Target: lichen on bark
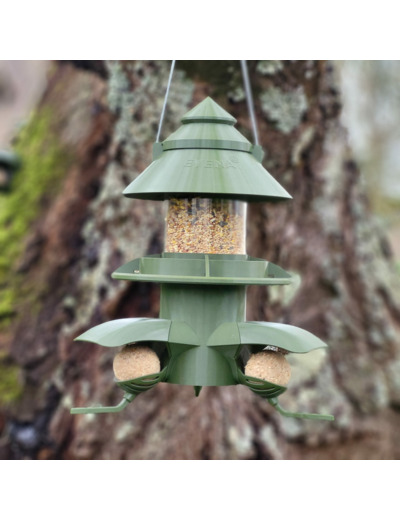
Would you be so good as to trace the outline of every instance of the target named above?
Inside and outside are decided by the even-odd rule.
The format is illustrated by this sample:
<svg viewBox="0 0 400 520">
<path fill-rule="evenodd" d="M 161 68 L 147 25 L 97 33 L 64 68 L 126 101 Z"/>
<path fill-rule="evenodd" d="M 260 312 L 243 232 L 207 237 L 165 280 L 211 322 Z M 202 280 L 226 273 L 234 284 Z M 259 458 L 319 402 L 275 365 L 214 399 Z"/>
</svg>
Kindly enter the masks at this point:
<svg viewBox="0 0 400 520">
<path fill-rule="evenodd" d="M 286 134 L 288 134 L 298 127 L 308 107 L 307 99 L 302 86 L 299 87 L 292 91 L 286 92 L 276 86 L 272 86 L 263 91 L 260 97 L 261 106 L 264 113 L 269 120 L 274 123 L 277 129 Z"/>
</svg>

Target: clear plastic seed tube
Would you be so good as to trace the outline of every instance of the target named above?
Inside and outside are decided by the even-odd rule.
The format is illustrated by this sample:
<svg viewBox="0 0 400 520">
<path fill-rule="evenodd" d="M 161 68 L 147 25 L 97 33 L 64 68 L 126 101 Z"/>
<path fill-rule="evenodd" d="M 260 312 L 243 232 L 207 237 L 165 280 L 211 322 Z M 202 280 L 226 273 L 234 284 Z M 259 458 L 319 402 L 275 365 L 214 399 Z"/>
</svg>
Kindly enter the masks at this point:
<svg viewBox="0 0 400 520">
<path fill-rule="evenodd" d="M 246 254 L 246 214 L 247 206 L 246 202 L 225 199 L 193 198 L 172 198 L 167 201 L 167 212 L 165 230 L 165 251 L 172 253 L 232 254 Z"/>
</svg>

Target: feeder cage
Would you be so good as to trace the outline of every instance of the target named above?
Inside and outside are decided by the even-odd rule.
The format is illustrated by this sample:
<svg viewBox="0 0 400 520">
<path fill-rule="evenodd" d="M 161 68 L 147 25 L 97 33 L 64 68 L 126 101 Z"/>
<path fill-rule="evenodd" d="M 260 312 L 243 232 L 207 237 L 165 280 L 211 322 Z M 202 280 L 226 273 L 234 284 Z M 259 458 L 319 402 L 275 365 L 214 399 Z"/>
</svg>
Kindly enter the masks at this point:
<svg viewBox="0 0 400 520">
<path fill-rule="evenodd" d="M 281 414 L 293 417 L 332 420 L 330 415 L 289 412 L 282 408 L 277 399 L 287 388 L 290 371 L 285 355 L 289 353 L 302 354 L 328 346 L 311 333 L 294 326 L 278 323 L 246 321 L 246 288 L 251 285 L 286 285 L 292 282 L 291 275 L 279 266 L 265 260 L 251 257 L 246 252 L 246 211 L 248 203 L 258 202 L 271 203 L 290 200 L 292 196 L 261 166 L 262 150 L 248 141 L 234 126 L 236 120 L 209 97 L 182 117 L 182 126 L 161 143 L 155 143 L 153 150 L 153 163 L 122 192 L 126 197 L 151 201 L 165 201 L 165 239 L 163 252 L 133 260 L 118 268 L 112 275 L 114 279 L 160 283 L 160 318 L 134 318 L 114 320 L 94 327 L 76 339 L 120 349 L 114 360 L 115 383 L 125 392 L 120 405 L 107 407 L 72 408 L 71 413 L 99 413 L 120 411 L 139 394 L 152 388 L 160 382 L 193 386 L 197 396 L 203 386 L 222 386 L 242 384 L 261 397 L 266 398 Z"/>
</svg>

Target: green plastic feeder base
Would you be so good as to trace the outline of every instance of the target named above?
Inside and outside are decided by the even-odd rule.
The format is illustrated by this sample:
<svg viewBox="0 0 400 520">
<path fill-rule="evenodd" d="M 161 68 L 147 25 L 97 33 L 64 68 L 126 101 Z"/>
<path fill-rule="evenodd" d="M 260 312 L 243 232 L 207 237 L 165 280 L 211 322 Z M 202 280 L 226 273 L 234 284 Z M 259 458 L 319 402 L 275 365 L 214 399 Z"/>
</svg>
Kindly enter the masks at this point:
<svg viewBox="0 0 400 520">
<path fill-rule="evenodd" d="M 246 321 L 246 288 L 248 284 L 292 283 L 290 275 L 274 264 L 242 255 L 165 254 L 154 255 L 133 261 L 119 268 L 114 274 L 121 278 L 153 277 L 160 282 L 160 318 L 128 318 L 110 321 L 94 327 L 80 336 L 77 340 L 88 341 L 112 348 L 138 343 L 150 346 L 160 357 L 162 370 L 158 373 L 126 381 L 116 381 L 117 385 L 126 392 L 124 400 L 115 407 L 97 407 L 73 409 L 72 413 L 99 413 L 120 411 L 137 395 L 150 389 L 160 382 L 189 386 L 193 386 L 196 397 L 205 386 L 228 386 L 240 384 L 246 386 L 255 394 L 266 399 L 284 416 L 308 419 L 332 420 L 332 416 L 285 411 L 278 403 L 277 398 L 288 389 L 258 378 L 248 376 L 244 374 L 245 356 L 261 351 L 267 344 L 291 353 L 302 354 L 318 348 L 327 348 L 326 344 L 309 332 L 294 326 L 278 323 Z"/>
<path fill-rule="evenodd" d="M 275 264 L 262 259 L 255 258 L 245 255 L 207 254 L 185 253 L 163 253 L 156 255 L 151 255 L 133 260 L 122 266 L 112 273 L 112 278 L 124 280 L 174 284 L 229 285 L 286 285 L 291 284 L 293 280 L 290 274 Z"/>
</svg>

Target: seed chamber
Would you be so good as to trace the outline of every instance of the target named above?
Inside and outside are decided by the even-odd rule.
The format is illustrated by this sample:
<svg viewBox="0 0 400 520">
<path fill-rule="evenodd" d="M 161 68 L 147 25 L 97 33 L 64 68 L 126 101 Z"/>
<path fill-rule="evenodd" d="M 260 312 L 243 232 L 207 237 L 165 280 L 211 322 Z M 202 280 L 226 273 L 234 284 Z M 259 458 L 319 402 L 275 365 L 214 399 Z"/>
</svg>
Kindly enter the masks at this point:
<svg viewBox="0 0 400 520">
<path fill-rule="evenodd" d="M 233 254 L 246 254 L 246 220 L 247 202 L 218 198 L 172 198 L 165 202 L 167 203 L 165 230 L 165 251 L 171 253 Z"/>
</svg>

